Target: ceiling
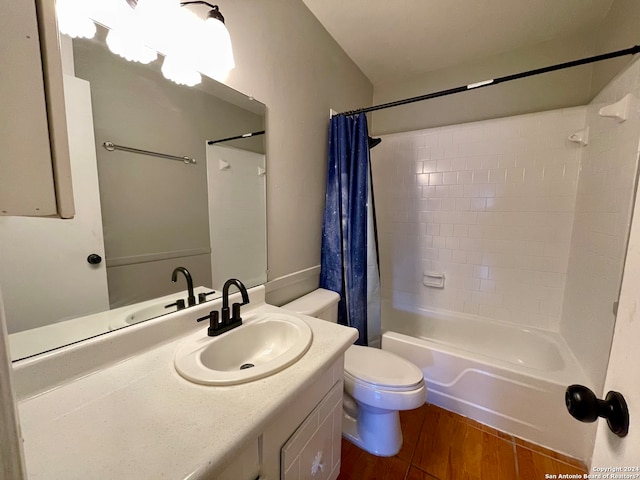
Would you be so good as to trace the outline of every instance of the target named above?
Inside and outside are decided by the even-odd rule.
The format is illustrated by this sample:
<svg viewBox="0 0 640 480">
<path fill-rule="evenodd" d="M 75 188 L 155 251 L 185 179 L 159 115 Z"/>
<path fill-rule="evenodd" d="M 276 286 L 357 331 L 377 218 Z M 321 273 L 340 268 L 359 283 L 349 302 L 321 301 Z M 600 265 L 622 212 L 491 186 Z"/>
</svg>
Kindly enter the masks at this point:
<svg viewBox="0 0 640 480">
<path fill-rule="evenodd" d="M 455 66 L 485 57 L 507 52 L 578 32 L 595 26 L 605 17 L 614 0 L 400 0 L 393 2 L 386 0 L 302 0 L 375 86 L 408 79 L 436 70 Z"/>
</svg>

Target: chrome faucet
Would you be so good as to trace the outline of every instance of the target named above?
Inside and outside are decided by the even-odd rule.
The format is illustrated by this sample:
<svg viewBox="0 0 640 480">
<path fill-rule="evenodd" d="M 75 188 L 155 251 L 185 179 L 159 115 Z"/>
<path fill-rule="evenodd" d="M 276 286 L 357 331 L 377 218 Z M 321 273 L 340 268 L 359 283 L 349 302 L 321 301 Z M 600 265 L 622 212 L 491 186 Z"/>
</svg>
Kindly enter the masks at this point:
<svg viewBox="0 0 640 480">
<path fill-rule="evenodd" d="M 188 306 L 192 306 L 196 305 L 196 299 L 194 293 L 193 281 L 191 275 L 188 270 L 184 267 L 178 267 L 173 270 L 172 275 L 172 282 L 177 282 L 178 271 L 179 272 L 183 273 L 186 278 L 188 290 L 188 298 L 187 300 Z"/>
</svg>

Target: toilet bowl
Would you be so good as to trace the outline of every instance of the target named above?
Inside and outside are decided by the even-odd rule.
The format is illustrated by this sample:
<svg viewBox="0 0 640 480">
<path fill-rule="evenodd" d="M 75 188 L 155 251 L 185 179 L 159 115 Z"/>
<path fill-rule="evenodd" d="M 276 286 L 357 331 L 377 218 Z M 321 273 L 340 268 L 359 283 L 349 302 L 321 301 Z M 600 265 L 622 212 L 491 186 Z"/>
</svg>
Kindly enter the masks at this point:
<svg viewBox="0 0 640 480">
<path fill-rule="evenodd" d="M 410 362 L 392 353 L 375 348 L 353 345 L 345 351 L 343 418 L 342 432 L 344 437 L 369 453 L 380 456 L 392 456 L 398 453 L 402 445 L 402 435 L 398 411 L 415 409 L 425 403 L 427 393 L 422 372 L 419 368 Z M 322 289 L 318 289 L 281 307 L 288 310 L 337 323 L 337 308 L 339 297 L 337 293 Z"/>
</svg>

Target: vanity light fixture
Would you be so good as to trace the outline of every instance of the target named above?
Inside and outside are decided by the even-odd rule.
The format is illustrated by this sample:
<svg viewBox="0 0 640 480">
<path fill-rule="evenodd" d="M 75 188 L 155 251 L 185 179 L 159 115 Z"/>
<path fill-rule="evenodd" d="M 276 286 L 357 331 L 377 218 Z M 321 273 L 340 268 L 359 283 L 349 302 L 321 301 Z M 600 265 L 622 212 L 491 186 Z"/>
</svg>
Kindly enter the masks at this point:
<svg viewBox="0 0 640 480">
<path fill-rule="evenodd" d="M 96 31 L 94 21 L 110 29 L 106 41 L 111 52 L 131 61 L 148 64 L 157 58 L 157 51 L 165 57 L 161 70 L 165 78 L 183 85 L 193 86 L 201 82 L 201 73 L 224 82 L 230 70 L 235 67 L 230 37 L 218 6 L 202 1 L 156 0 L 56 0 L 56 10 L 60 32 L 75 38 L 92 38 Z M 211 9 L 204 20 L 182 6 L 198 4 L 206 5 Z"/>
<path fill-rule="evenodd" d="M 147 46 L 148 38 L 145 25 L 148 21 L 144 16 L 144 9 L 138 8 L 138 0 L 121 0 L 108 6 L 108 12 L 103 12 L 102 21 L 109 29 L 106 39 L 107 45 L 112 53 L 131 61 L 147 64 L 157 59 L 157 51 Z"/>
</svg>

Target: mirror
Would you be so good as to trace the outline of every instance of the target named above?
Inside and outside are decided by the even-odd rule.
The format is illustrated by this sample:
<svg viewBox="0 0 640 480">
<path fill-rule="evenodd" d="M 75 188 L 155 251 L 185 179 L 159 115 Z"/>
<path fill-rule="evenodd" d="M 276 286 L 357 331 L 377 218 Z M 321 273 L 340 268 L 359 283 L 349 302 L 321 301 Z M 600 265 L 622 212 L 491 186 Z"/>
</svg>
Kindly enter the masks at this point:
<svg viewBox="0 0 640 480">
<path fill-rule="evenodd" d="M 129 62 L 109 52 L 105 44 L 106 30 L 100 27 L 94 40 L 62 38 L 65 79 L 65 96 L 72 162 L 73 187 L 77 213 L 73 220 L 17 217 L 0 217 L 0 276 L 13 359 L 16 360 L 100 334 L 152 317 L 175 311 L 177 299 L 186 299 L 187 280 L 181 272 L 172 283 L 172 271 L 181 265 L 191 273 L 195 294 L 207 294 L 206 301 L 216 297 L 226 278 L 239 278 L 248 288 L 266 282 L 265 133 L 242 139 L 245 133 L 265 131 L 265 105 L 204 76 L 201 84 L 195 87 L 179 86 L 165 79 L 160 71 L 162 57 L 148 65 Z M 148 152 L 195 159 L 195 163 L 104 147 L 105 142 Z"/>
</svg>

